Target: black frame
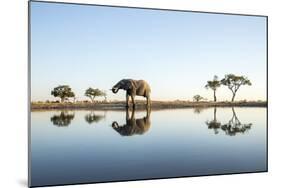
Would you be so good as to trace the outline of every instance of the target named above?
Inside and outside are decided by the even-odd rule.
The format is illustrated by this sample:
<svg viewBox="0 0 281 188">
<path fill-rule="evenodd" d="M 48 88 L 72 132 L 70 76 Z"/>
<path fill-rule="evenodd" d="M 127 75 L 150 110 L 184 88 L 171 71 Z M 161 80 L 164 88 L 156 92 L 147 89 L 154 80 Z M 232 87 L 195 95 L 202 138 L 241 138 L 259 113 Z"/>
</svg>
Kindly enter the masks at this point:
<svg viewBox="0 0 281 188">
<path fill-rule="evenodd" d="M 125 6 L 109 5 L 99 4 L 77 3 L 69 2 L 49 1 L 33 0 L 29 0 L 28 3 L 28 77 L 28 119 L 28 187 L 39 187 L 60 186 L 73 185 L 96 184 L 102 183 L 123 182 L 150 180 L 173 179 L 177 178 L 196 177 L 216 176 L 227 175 L 246 174 L 259 173 L 263 173 L 268 172 L 268 102 L 269 104 L 268 97 L 268 16 L 264 15 L 231 13 L 225 12 L 219 12 L 197 11 L 187 10 L 173 9 L 153 8 L 141 7 Z M 266 18 L 266 98 L 267 102 L 266 109 L 266 164 L 266 170 L 262 171 L 255 171 L 231 173 L 201 175 L 185 176 L 168 177 L 158 178 L 136 179 L 126 180 L 120 180 L 114 181 L 116 180 L 101 182 L 93 182 L 61 184 L 54 184 L 38 186 L 31 186 L 31 167 L 30 169 L 31 161 L 31 103 L 31 9 L 30 2 L 50 3 L 55 4 L 67 4 L 85 6 L 95 6 L 106 7 L 123 8 L 142 9 L 151 10 L 168 11 L 185 12 L 202 13 L 211 14 L 234 15 L 241 16 L 262 17 Z"/>
</svg>

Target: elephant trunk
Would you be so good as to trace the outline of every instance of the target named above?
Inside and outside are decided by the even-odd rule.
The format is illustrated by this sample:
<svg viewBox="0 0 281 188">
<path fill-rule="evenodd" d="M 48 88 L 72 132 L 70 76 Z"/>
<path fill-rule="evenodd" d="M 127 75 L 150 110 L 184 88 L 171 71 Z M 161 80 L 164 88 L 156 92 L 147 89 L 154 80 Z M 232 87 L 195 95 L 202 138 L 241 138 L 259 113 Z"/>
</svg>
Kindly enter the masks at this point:
<svg viewBox="0 0 281 188">
<path fill-rule="evenodd" d="M 118 128 L 119 126 L 119 125 L 115 120 L 112 124 L 113 129 L 114 128 Z"/>
<path fill-rule="evenodd" d="M 119 90 L 119 88 L 113 87 L 112 90 L 112 92 L 116 94 Z"/>
</svg>

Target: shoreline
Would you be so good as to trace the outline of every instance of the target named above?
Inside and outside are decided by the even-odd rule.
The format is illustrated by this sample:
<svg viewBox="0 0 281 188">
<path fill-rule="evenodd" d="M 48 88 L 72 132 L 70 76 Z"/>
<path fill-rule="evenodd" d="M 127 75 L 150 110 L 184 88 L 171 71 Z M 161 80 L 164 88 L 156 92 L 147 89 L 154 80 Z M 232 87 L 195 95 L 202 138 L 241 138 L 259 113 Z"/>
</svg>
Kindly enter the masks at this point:
<svg viewBox="0 0 281 188">
<path fill-rule="evenodd" d="M 267 107 L 267 101 L 252 101 L 246 102 L 242 101 L 232 102 L 201 102 L 179 101 L 152 101 L 151 106 L 151 110 L 169 109 L 192 108 L 197 108 L 220 107 Z M 88 110 L 119 110 L 126 109 L 125 105 L 125 101 L 119 101 L 117 102 L 103 102 L 87 103 L 83 102 L 71 103 L 36 103 L 32 102 L 30 107 L 31 111 L 42 110 L 74 110 L 78 109 L 83 110 L 83 109 Z M 144 101 L 136 101 L 136 109 L 146 109 L 146 105 Z M 130 104 L 130 109 L 132 108 L 132 104 Z"/>
</svg>

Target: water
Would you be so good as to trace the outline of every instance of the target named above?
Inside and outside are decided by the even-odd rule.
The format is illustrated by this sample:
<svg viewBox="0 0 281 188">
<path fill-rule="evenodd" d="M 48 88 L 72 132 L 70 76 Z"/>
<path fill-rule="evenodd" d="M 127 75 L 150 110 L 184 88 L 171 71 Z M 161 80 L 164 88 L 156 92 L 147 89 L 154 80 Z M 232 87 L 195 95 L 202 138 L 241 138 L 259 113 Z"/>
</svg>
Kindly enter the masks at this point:
<svg viewBox="0 0 281 188">
<path fill-rule="evenodd" d="M 94 182 L 115 181 L 141 179 L 174 177 L 247 172 L 258 172 L 267 170 L 266 119 L 266 108 L 222 108 L 157 110 L 150 113 L 145 111 L 128 112 L 124 111 L 41 111 L 31 113 L 31 186 L 61 184 L 68 184 Z"/>
</svg>

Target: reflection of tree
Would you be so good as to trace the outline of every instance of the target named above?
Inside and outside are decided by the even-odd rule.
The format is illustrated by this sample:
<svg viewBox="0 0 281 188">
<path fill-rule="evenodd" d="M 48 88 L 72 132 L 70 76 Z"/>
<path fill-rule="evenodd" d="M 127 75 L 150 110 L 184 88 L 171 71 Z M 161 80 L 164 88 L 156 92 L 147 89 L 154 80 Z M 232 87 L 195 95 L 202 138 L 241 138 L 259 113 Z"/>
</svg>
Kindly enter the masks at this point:
<svg viewBox="0 0 281 188">
<path fill-rule="evenodd" d="M 85 115 L 85 119 L 89 124 L 96 123 L 97 123 L 101 120 L 105 118 L 105 115 L 98 115 L 93 112 L 89 112 L 91 113 Z"/>
<path fill-rule="evenodd" d="M 218 120 L 217 122 L 216 111 L 216 106 L 214 109 L 214 117 L 212 121 L 207 121 L 206 123 L 208 127 L 208 129 L 214 129 L 214 133 L 217 134 L 220 132 L 218 130 L 220 129 L 221 125 L 221 124 Z"/>
<path fill-rule="evenodd" d="M 113 129 L 123 136 L 131 136 L 137 134 L 141 135 L 149 130 L 151 124 L 150 119 L 150 109 L 146 109 L 146 116 L 142 118 L 136 119 L 135 118 L 135 109 L 132 110 L 132 113 L 130 118 L 129 115 L 129 110 L 127 107 L 126 112 L 126 124 L 122 125 L 119 125 L 115 120 L 112 124 Z"/>
<path fill-rule="evenodd" d="M 234 136 L 238 133 L 242 133 L 243 134 L 249 130 L 251 129 L 252 123 L 244 124 L 241 123 L 237 117 L 236 113 L 235 112 L 234 108 L 232 108 L 233 115 L 229 122 L 221 126 L 221 128 L 226 134 L 230 136 Z"/>
<path fill-rule="evenodd" d="M 66 111 L 60 111 L 62 112 L 58 115 L 53 115 L 50 119 L 54 126 L 55 125 L 59 127 L 61 127 L 68 126 L 74 118 L 75 114 L 74 116 L 74 113 L 69 113 Z"/>
<path fill-rule="evenodd" d="M 193 111 L 195 114 L 199 114 L 205 109 L 203 107 L 195 107 L 194 106 Z"/>
</svg>

